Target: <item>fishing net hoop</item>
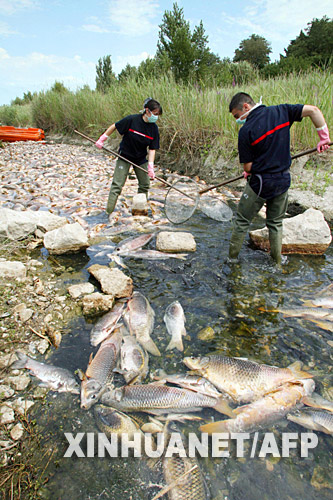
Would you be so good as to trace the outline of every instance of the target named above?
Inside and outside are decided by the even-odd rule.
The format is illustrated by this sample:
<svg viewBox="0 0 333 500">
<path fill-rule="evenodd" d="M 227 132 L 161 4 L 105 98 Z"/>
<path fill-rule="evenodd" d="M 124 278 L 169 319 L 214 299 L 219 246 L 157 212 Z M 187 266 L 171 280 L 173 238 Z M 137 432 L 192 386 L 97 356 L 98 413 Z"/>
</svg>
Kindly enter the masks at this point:
<svg viewBox="0 0 333 500">
<path fill-rule="evenodd" d="M 168 190 L 166 195 L 164 208 L 165 214 L 169 221 L 175 224 L 180 224 L 185 222 L 191 218 L 199 204 L 200 198 L 198 186 L 195 181 L 187 177 L 183 177 L 176 181 Z"/>
</svg>

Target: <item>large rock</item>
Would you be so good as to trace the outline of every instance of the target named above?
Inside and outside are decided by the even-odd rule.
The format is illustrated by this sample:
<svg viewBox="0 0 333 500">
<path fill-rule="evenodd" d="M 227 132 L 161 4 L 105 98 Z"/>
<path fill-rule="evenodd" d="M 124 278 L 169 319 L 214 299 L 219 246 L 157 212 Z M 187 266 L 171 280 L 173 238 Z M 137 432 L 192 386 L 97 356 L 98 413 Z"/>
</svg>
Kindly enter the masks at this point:
<svg viewBox="0 0 333 500">
<path fill-rule="evenodd" d="M 67 224 L 61 228 L 50 231 L 45 234 L 44 239 L 44 245 L 47 250 L 52 254 L 61 254 L 75 252 L 79 251 L 84 250 L 89 246 L 88 240 L 88 236 L 87 231 L 86 232 L 78 222 L 73 224 Z"/>
<path fill-rule="evenodd" d="M 111 268 L 97 264 L 94 264 L 87 269 L 100 283 L 103 292 L 116 298 L 120 298 L 127 297 L 131 296 L 133 291 L 133 282 L 131 278 L 127 276 L 120 270 L 116 268 Z"/>
<path fill-rule="evenodd" d="M 310 208 L 301 214 L 283 221 L 282 254 L 323 254 L 327 249 L 332 241 L 332 237 L 330 229 L 321 211 Z M 268 228 L 264 228 L 250 232 L 250 237 L 253 243 L 261 249 L 269 251 L 270 247 L 268 237 Z"/>
<path fill-rule="evenodd" d="M 192 234 L 187 232 L 176 232 L 162 231 L 157 235 L 156 242 L 156 247 L 159 251 L 166 252 L 174 253 L 181 252 L 192 252 L 196 251 L 196 243 L 194 238 Z"/>
<path fill-rule="evenodd" d="M 60 227 L 67 223 L 66 218 L 57 216 L 48 212 L 42 211 L 33 211 L 29 210 L 25 211 L 18 211 L 5 208 L 0 208 L 0 238 L 4 238 L 12 240 L 21 240 L 32 234 L 38 229 L 45 231 L 51 231 Z"/>
<path fill-rule="evenodd" d="M 22 262 L 18 261 L 10 261 L 2 260 L 4 261 L 0 261 L 0 278 L 24 278 L 26 275 L 26 268 L 24 264 Z"/>
</svg>

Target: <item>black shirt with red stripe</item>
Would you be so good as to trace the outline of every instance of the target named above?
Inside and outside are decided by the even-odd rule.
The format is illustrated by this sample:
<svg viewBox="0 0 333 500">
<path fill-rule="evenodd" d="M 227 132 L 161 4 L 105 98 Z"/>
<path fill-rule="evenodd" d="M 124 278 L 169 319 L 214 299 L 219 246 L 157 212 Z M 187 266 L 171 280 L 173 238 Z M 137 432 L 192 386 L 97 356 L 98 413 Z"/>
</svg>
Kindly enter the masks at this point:
<svg viewBox="0 0 333 500">
<path fill-rule="evenodd" d="M 299 104 L 294 105 L 288 104 L 282 104 L 280 105 L 267 107 L 262 105 L 250 112 L 245 123 L 240 129 L 238 139 L 239 158 L 241 163 L 248 163 L 252 161 L 251 174 L 279 173 L 289 169 L 291 164 L 290 147 L 290 128 L 294 121 L 302 121 L 302 116 L 303 105 Z"/>
<path fill-rule="evenodd" d="M 119 147 L 119 154 L 134 163 L 141 165 L 147 161 L 146 157 L 147 153 L 147 147 L 152 150 L 159 149 L 159 131 L 157 125 L 154 123 L 146 123 L 143 119 L 143 115 L 139 114 L 136 114 L 127 116 L 115 123 L 115 126 L 118 131 L 123 137 Z"/>
</svg>

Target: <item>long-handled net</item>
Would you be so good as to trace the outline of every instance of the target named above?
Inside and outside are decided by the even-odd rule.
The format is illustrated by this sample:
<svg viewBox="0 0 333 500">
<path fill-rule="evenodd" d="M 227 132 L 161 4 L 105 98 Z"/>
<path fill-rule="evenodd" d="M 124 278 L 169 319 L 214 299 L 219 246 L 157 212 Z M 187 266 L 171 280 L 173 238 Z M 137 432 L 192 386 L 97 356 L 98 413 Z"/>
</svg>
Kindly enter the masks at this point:
<svg viewBox="0 0 333 500">
<path fill-rule="evenodd" d="M 204 214 L 213 219 L 222 222 L 231 220 L 233 213 L 229 205 L 219 198 L 211 196 L 205 195 L 209 191 L 233 182 L 242 179 L 244 175 L 240 175 L 217 184 L 200 190 L 200 186 L 193 180 L 184 176 L 172 184 L 157 176 L 155 178 L 169 187 L 165 200 L 164 208 L 166 216 L 171 223 L 180 224 L 191 218 L 198 207 Z M 121 159 L 123 159 L 135 167 L 145 171 L 145 169 L 137 165 L 113 151 L 103 146 L 104 150 Z M 317 151 L 315 147 L 292 156 L 291 160 Z M 75 130 L 74 132 L 93 143 L 96 141 Z"/>
</svg>

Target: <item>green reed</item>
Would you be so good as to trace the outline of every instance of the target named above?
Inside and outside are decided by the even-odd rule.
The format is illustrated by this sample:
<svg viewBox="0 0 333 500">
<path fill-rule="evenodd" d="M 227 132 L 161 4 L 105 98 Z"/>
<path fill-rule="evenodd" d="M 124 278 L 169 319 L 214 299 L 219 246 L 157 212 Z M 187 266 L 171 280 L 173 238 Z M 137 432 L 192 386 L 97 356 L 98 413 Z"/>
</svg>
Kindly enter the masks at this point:
<svg viewBox="0 0 333 500">
<path fill-rule="evenodd" d="M 215 85 L 205 88 L 198 85 L 176 83 L 171 74 L 162 76 L 158 79 L 141 79 L 138 83 L 134 78 L 121 83 L 116 82 L 109 90 L 107 94 L 101 94 L 86 87 L 75 92 L 68 91 L 58 92 L 53 90 L 39 93 L 28 106 L 1 106 L 0 111 L 0 121 L 3 125 L 32 126 L 43 128 L 47 133 L 56 133 L 71 134 L 75 128 L 97 138 L 109 125 L 127 115 L 139 112 L 146 97 L 151 96 L 158 100 L 163 106 L 163 115 L 158 123 L 161 136 L 161 155 L 169 164 L 176 163 L 185 159 L 202 160 L 213 149 L 226 158 L 236 156 L 238 127 L 228 109 L 230 100 L 236 92 L 244 91 L 250 94 L 256 102 L 263 96 L 263 104 L 270 105 L 281 103 L 305 103 L 317 105 L 323 112 L 329 127 L 333 126 L 332 107 L 333 89 L 332 74 L 318 69 L 314 69 L 308 72 L 262 80 L 257 76 L 253 82 L 245 85 L 222 87 Z M 291 147 L 293 151 L 315 147 L 317 140 L 317 134 L 310 120 L 304 120 L 301 124 L 294 125 L 291 130 Z"/>
</svg>

